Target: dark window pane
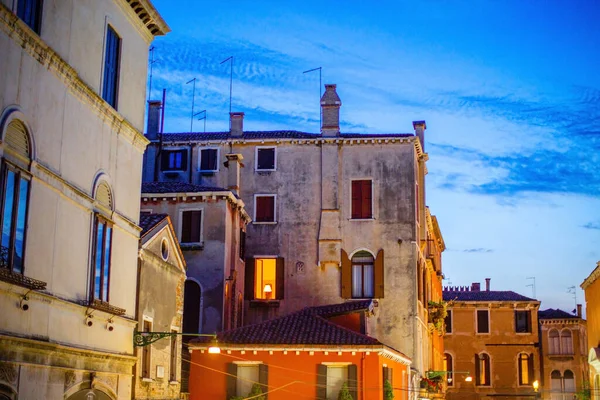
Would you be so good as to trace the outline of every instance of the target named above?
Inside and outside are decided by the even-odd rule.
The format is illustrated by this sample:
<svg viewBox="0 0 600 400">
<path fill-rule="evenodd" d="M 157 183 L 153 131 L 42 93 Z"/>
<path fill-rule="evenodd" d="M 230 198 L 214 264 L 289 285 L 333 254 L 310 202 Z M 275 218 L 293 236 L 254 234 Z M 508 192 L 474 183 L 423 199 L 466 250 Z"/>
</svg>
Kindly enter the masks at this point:
<svg viewBox="0 0 600 400">
<path fill-rule="evenodd" d="M 515 311 L 515 322 L 516 332 L 521 333 L 525 333 L 530 332 L 529 319 L 530 321 L 529 311 Z"/>
<path fill-rule="evenodd" d="M 15 239 L 15 247 L 13 255 L 13 268 L 14 272 L 23 273 L 23 261 L 24 253 L 25 231 L 27 212 L 27 202 L 29 187 L 29 181 L 25 179 L 20 179 L 19 197 L 18 200 L 16 224 Z"/>
<path fill-rule="evenodd" d="M 108 301 L 109 286 L 110 268 L 111 243 L 112 241 L 112 228 L 109 226 L 106 227 L 104 250 L 104 257 L 102 287 L 102 301 Z"/>
<path fill-rule="evenodd" d="M 448 333 L 452 333 L 452 311 L 450 310 L 448 310 L 445 319 L 445 331 Z"/>
<path fill-rule="evenodd" d="M 104 78 L 102 94 L 103 99 L 116 109 L 117 103 L 118 79 L 120 57 L 120 39 L 112 27 L 108 26 L 107 28 L 106 45 L 104 67 Z"/>
<path fill-rule="evenodd" d="M 5 177 L 6 179 L 4 197 L 2 229 L 2 256 L 3 266 L 11 269 L 10 261 L 12 231 L 12 225 L 14 204 L 15 184 L 15 172 L 8 170 Z"/>
<path fill-rule="evenodd" d="M 199 243 L 201 239 L 200 237 L 201 219 L 201 211 L 197 210 L 193 211 L 187 211 L 183 212 L 182 219 L 182 232 L 181 243 Z"/>
<path fill-rule="evenodd" d="M 203 149 L 201 152 L 201 165 L 200 169 L 203 171 L 213 171 L 217 170 L 217 149 Z"/>
<path fill-rule="evenodd" d="M 477 332 L 480 333 L 489 333 L 489 331 L 488 310 L 477 310 Z"/>
<path fill-rule="evenodd" d="M 256 222 L 275 222 L 275 198 L 272 196 L 257 196 L 256 199 Z"/>
<path fill-rule="evenodd" d="M 275 169 L 275 148 L 268 148 L 266 149 L 258 149 L 257 152 L 258 161 L 257 162 L 257 169 L 262 170 L 270 170 Z"/>
<path fill-rule="evenodd" d="M 101 299 L 101 291 L 102 265 L 102 255 L 104 232 L 104 224 L 98 221 L 95 241 L 96 240 L 95 258 L 94 277 L 94 299 Z"/>
</svg>

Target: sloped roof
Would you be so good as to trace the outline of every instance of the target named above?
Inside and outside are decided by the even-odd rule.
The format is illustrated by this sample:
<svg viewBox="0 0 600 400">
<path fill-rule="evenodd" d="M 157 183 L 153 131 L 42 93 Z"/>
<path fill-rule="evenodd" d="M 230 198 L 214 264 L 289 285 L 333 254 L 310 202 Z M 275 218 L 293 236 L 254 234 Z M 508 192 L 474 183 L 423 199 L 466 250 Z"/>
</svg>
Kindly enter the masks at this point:
<svg viewBox="0 0 600 400">
<path fill-rule="evenodd" d="M 275 131 L 244 131 L 241 137 L 232 137 L 229 131 L 223 132 L 197 132 L 167 133 L 163 134 L 163 142 L 184 142 L 207 141 L 215 141 L 231 139 L 241 139 L 245 140 L 262 139 L 317 139 L 322 137 L 322 134 L 311 133 L 292 130 L 279 130 Z M 341 133 L 339 138 L 387 138 L 410 137 L 415 135 L 410 133 L 387 133 L 383 134 L 355 133 Z"/>
<path fill-rule="evenodd" d="M 144 236 L 155 227 L 168 218 L 168 214 L 162 214 L 140 213 L 140 219 L 139 226 L 143 229 L 140 234 L 140 238 Z"/>
<path fill-rule="evenodd" d="M 578 316 L 564 311 L 559 309 L 550 309 L 552 308 L 545 310 L 540 310 L 538 313 L 538 318 L 541 319 L 560 319 L 575 318 L 579 318 Z"/>
<path fill-rule="evenodd" d="M 524 296 L 512 291 L 445 291 L 443 291 L 443 301 L 452 301 L 450 300 L 459 301 L 536 301 L 538 300 Z"/>
<path fill-rule="evenodd" d="M 219 187 L 198 185 L 181 182 L 144 182 L 142 185 L 141 193 L 188 193 L 229 191 L 231 190 Z"/>
<path fill-rule="evenodd" d="M 354 331 L 336 324 L 327 320 L 325 317 L 368 309 L 372 301 L 359 301 L 334 305 L 317 307 L 308 307 L 294 313 L 260 323 L 223 332 L 217 334 L 218 342 L 225 344 L 264 345 L 383 345 L 377 339 Z M 200 338 L 191 342 L 206 342 L 206 339 Z"/>
</svg>

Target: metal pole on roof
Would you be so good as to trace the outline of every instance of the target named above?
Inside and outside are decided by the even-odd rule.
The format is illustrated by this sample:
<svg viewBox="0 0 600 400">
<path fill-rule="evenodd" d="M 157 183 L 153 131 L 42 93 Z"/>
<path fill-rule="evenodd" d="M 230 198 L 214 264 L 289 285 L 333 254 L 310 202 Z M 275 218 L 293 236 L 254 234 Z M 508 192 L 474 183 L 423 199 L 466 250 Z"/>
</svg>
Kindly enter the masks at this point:
<svg viewBox="0 0 600 400">
<path fill-rule="evenodd" d="M 204 120 L 204 133 L 206 133 L 206 116 L 207 118 L 206 110 L 203 110 L 193 115 L 196 116 L 201 114 L 205 114 L 204 115 L 203 117 L 199 117 L 198 120 Z"/>
<path fill-rule="evenodd" d="M 193 120 L 195 115 L 194 112 L 195 92 L 195 87 L 196 79 L 195 77 L 192 79 L 185 83 L 187 84 L 192 83 L 193 83 L 193 94 L 192 98 L 191 115 L 190 130 L 190 134 L 193 130 Z"/>
<path fill-rule="evenodd" d="M 229 113 L 233 112 L 232 111 L 232 75 L 234 58 L 235 57 L 231 56 L 221 62 L 220 64 L 222 64 L 228 61 L 230 61 L 230 90 Z M 231 128 L 231 119 L 230 121 L 230 130 Z"/>
<path fill-rule="evenodd" d="M 322 123 L 322 109 L 320 105 L 320 100 L 322 96 L 322 67 L 318 67 L 303 72 L 303 74 L 319 70 L 319 107 L 320 113 L 319 111 L 320 117 L 320 122 L 319 129 L 321 129 Z"/>
<path fill-rule="evenodd" d="M 533 283 L 525 286 L 529 287 L 532 287 L 533 298 L 536 299 L 536 292 L 535 277 L 528 277 L 525 279 L 529 280 L 533 280 Z"/>
<path fill-rule="evenodd" d="M 152 85 L 153 71 L 153 64 L 158 62 L 159 61 L 154 59 L 155 51 L 155 46 L 153 46 L 149 49 L 150 55 L 150 63 L 149 61 L 150 66 L 149 83 L 148 100 L 152 99 L 151 98 Z"/>
</svg>

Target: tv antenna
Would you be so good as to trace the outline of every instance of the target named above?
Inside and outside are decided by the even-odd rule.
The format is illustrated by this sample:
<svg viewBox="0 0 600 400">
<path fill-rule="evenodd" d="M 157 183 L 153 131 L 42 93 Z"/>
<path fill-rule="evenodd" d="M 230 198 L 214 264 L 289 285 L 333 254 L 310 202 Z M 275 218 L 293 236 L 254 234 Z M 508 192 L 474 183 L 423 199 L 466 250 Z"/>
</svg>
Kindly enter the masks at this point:
<svg viewBox="0 0 600 400">
<path fill-rule="evenodd" d="M 526 285 L 526 287 L 531 287 L 532 289 L 533 299 L 536 299 L 536 290 L 535 277 L 528 277 L 525 279 L 530 280 L 534 281 L 530 284 Z"/>
<path fill-rule="evenodd" d="M 152 99 L 151 98 L 152 83 L 153 73 L 153 67 L 154 63 L 156 63 L 159 61 L 154 59 L 155 51 L 156 50 L 155 46 L 153 46 L 149 49 L 150 55 L 150 59 L 149 63 L 150 69 L 149 79 L 149 83 L 148 100 Z"/>
<path fill-rule="evenodd" d="M 576 308 L 577 308 L 577 297 L 576 288 L 575 286 L 571 286 L 567 288 L 567 293 L 572 294 L 574 299 Z"/>
<path fill-rule="evenodd" d="M 204 115 L 203 117 L 199 117 L 198 120 L 204 120 L 204 133 L 206 133 L 206 119 L 207 117 L 206 110 L 201 110 L 203 111 L 200 111 L 195 114 L 194 113 L 194 117 L 201 114 L 205 114 Z"/>
<path fill-rule="evenodd" d="M 232 108 L 232 75 L 234 58 L 235 57 L 231 56 L 221 62 L 220 64 L 222 64 L 228 61 L 230 61 L 230 92 L 229 111 L 231 114 Z"/>
<path fill-rule="evenodd" d="M 322 67 L 319 67 L 304 71 L 303 74 L 309 73 L 315 71 L 319 70 L 319 110 L 320 120 L 319 129 L 321 129 L 322 123 L 322 109 L 320 105 L 320 102 L 322 94 Z"/>
<path fill-rule="evenodd" d="M 194 131 L 193 130 L 193 120 L 195 115 L 194 112 L 195 92 L 195 86 L 197 78 L 194 77 L 194 78 L 185 83 L 187 84 L 192 83 L 193 83 L 193 93 L 192 100 L 191 113 L 190 132 Z"/>
</svg>

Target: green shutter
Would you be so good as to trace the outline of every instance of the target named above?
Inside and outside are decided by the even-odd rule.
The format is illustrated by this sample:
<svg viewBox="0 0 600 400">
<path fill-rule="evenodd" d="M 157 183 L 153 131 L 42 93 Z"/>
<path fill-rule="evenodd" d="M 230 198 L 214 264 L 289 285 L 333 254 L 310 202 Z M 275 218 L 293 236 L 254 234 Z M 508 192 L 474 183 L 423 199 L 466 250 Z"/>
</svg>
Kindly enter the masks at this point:
<svg viewBox="0 0 600 400">
<path fill-rule="evenodd" d="M 348 385 L 349 391 L 352 396 L 353 399 L 358 399 L 357 394 L 357 389 L 358 385 L 357 378 L 357 366 L 354 364 L 348 366 Z"/>
<path fill-rule="evenodd" d="M 326 400 L 327 396 L 327 365 L 317 364 L 317 378 L 316 395 L 316 399 L 321 400 Z"/>
<path fill-rule="evenodd" d="M 233 363 L 228 363 L 227 366 L 226 384 L 227 392 L 227 400 L 237 395 L 236 391 L 237 381 L 237 365 Z"/>
<path fill-rule="evenodd" d="M 261 386 L 262 392 L 266 394 L 263 395 L 264 399 L 264 400 L 268 400 L 268 396 L 267 392 L 269 391 L 268 384 L 268 365 L 264 364 L 260 364 L 259 367 L 259 382 Z"/>
</svg>

